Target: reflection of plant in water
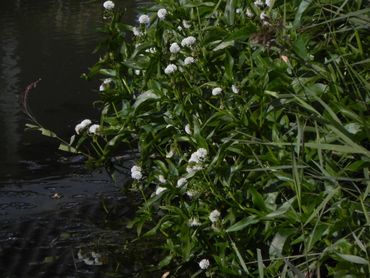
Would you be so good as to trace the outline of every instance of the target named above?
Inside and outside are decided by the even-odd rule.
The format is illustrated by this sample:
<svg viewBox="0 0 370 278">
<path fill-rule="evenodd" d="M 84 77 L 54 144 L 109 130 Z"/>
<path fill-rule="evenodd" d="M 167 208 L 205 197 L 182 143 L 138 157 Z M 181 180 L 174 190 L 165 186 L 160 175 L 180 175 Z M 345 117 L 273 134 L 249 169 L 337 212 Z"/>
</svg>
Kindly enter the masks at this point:
<svg viewBox="0 0 370 278">
<path fill-rule="evenodd" d="M 170 267 L 176 276 L 185 270 L 193 272 L 194 276 L 204 274 L 215 277 L 244 276 L 274 277 L 279 276 L 299 277 L 356 275 L 365 278 L 370 269 L 368 249 L 370 220 L 368 195 L 370 191 L 369 176 L 369 82 L 368 53 L 363 50 L 369 48 L 366 31 L 368 10 L 361 1 L 230 1 L 226 0 L 210 1 L 167 0 L 150 7 L 138 19 L 138 27 L 121 24 L 119 14 L 112 9 L 105 11 L 106 24 L 102 30 L 108 37 L 100 46 L 107 51 L 86 77 L 102 75 L 101 96 L 101 119 L 96 132 L 89 132 L 86 126 L 77 129 L 78 133 L 68 145 L 76 151 L 86 144 L 90 146 L 90 161 L 98 165 L 107 165 L 125 149 L 137 149 L 141 156 L 131 169 L 132 189 L 141 198 L 139 209 L 128 227 L 135 228 L 139 237 L 161 236 L 164 241 L 160 247 L 167 252 L 158 264 L 158 268 Z M 126 34 L 133 34 L 132 42 L 126 42 Z"/>
</svg>

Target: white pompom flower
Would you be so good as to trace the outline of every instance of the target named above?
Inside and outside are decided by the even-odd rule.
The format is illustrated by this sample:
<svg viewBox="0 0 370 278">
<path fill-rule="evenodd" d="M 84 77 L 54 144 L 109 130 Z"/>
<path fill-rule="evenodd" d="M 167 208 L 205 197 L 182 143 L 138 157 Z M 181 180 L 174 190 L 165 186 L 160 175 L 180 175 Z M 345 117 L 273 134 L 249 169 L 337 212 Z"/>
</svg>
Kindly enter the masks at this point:
<svg viewBox="0 0 370 278">
<path fill-rule="evenodd" d="M 148 15 L 144 14 L 142 16 L 141 14 L 138 20 L 140 24 L 148 24 L 150 23 L 150 19 Z"/>
<path fill-rule="evenodd" d="M 176 43 L 172 43 L 169 49 L 171 53 L 175 53 L 174 54 L 179 52 L 181 50 L 180 46 Z"/>
<path fill-rule="evenodd" d="M 214 88 L 212 91 L 212 95 L 215 96 L 221 94 L 222 90 L 222 88 L 218 87 Z"/>
<path fill-rule="evenodd" d="M 181 41 L 181 45 L 184 47 L 190 47 L 196 43 L 196 38 L 192 36 L 190 36 L 185 38 Z"/>
<path fill-rule="evenodd" d="M 271 0 L 266 0 L 265 3 L 267 7 L 271 7 L 271 3 L 272 5 Z"/>
<path fill-rule="evenodd" d="M 165 74 L 171 74 L 175 72 L 176 70 L 177 72 L 177 66 L 173 64 L 169 64 L 165 69 L 165 71 L 164 69 Z"/>
<path fill-rule="evenodd" d="M 191 26 L 190 21 L 182 20 L 182 24 L 185 29 L 189 29 Z"/>
<path fill-rule="evenodd" d="M 247 17 L 252 18 L 254 17 L 254 13 L 248 8 L 247 7 L 246 13 Z"/>
<path fill-rule="evenodd" d="M 165 18 L 167 14 L 167 10 L 163 8 L 161 9 L 159 9 L 157 13 L 158 18 L 161 20 L 165 19 Z"/>
<path fill-rule="evenodd" d="M 239 88 L 235 85 L 233 84 L 231 87 L 233 93 L 238 94 L 239 92 Z"/>
<path fill-rule="evenodd" d="M 184 129 L 187 134 L 190 135 L 192 134 L 190 126 L 190 124 L 186 124 Z"/>
<path fill-rule="evenodd" d="M 140 180 L 143 177 L 142 172 L 142 168 L 140 166 L 134 165 L 131 169 L 131 177 L 136 180 Z"/>
<path fill-rule="evenodd" d="M 93 134 L 97 134 L 98 133 L 100 129 L 100 125 L 96 124 L 94 124 L 90 126 L 89 129 L 89 133 Z"/>
<path fill-rule="evenodd" d="M 209 216 L 209 220 L 213 223 L 217 222 L 220 217 L 221 213 L 216 209 L 212 211 Z"/>
<path fill-rule="evenodd" d="M 205 270 L 209 268 L 210 264 L 209 260 L 207 259 L 203 259 L 198 263 L 200 268 L 203 270 Z"/>
<path fill-rule="evenodd" d="M 110 1 L 106 1 L 103 3 L 103 7 L 107 10 L 111 10 L 114 9 L 115 5 L 114 2 Z"/>
<path fill-rule="evenodd" d="M 144 35 L 143 32 L 141 32 L 139 28 L 135 27 L 133 27 L 132 31 L 134 35 L 134 36 L 139 37 L 143 36 Z"/>
<path fill-rule="evenodd" d="M 264 5 L 263 1 L 261 0 L 256 0 L 255 2 L 254 0 L 254 5 L 258 7 L 263 7 Z"/>
<path fill-rule="evenodd" d="M 87 119 L 84 119 L 84 120 L 80 122 L 80 123 L 75 126 L 76 135 L 77 134 L 79 134 L 85 129 L 92 123 L 91 120 Z"/>
<path fill-rule="evenodd" d="M 195 63 L 195 59 L 192 57 L 186 57 L 184 60 L 184 65 L 189 65 Z"/>
</svg>

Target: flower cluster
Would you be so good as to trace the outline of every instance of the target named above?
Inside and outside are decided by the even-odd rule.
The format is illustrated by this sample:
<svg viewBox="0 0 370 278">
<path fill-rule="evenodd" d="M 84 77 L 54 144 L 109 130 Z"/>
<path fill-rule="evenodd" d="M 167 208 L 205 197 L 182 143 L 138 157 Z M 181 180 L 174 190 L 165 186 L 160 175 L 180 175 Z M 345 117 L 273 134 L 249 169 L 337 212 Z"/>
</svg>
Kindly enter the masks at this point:
<svg viewBox="0 0 370 278">
<path fill-rule="evenodd" d="M 142 168 L 140 166 L 134 165 L 131 169 L 131 177 L 136 180 L 141 180 L 143 176 L 142 172 Z"/>
<path fill-rule="evenodd" d="M 103 7 L 107 10 L 111 10 L 114 9 L 115 5 L 114 2 L 110 1 L 106 1 L 103 3 Z"/>
</svg>

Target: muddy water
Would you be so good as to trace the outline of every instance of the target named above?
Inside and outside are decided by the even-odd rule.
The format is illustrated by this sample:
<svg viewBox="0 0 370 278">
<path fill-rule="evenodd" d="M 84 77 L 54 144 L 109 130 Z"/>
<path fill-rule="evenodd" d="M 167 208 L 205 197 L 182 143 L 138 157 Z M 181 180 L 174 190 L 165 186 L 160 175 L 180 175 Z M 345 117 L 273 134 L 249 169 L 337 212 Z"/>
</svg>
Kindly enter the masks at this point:
<svg viewBox="0 0 370 278">
<path fill-rule="evenodd" d="M 125 176 L 116 184 L 102 171 L 89 172 L 85 170 L 80 157 L 70 157 L 63 153 L 57 151 L 58 142 L 29 131 L 25 131 L 25 123 L 29 122 L 20 109 L 18 97 L 28 84 L 40 78 L 42 82 L 30 93 L 29 104 L 33 114 L 45 127 L 54 131 L 62 137 L 67 138 L 72 135 L 75 124 L 85 118 L 97 119 L 98 113 L 91 103 L 98 98 L 97 89 L 99 85 L 97 81 L 88 82 L 79 78 L 99 57 L 92 52 L 101 38 L 95 29 L 101 24 L 103 0 L 14 0 L 2 1 L 0 9 L 0 262 L 0 269 L 6 277 L 42 277 L 39 265 L 49 265 L 48 256 L 64 257 L 59 252 L 67 252 L 68 264 L 76 270 L 82 268 L 74 253 L 74 248 L 67 244 L 57 250 L 51 248 L 61 243 L 55 240 L 78 233 L 80 237 L 74 238 L 73 243 L 80 242 L 79 238 L 90 238 L 93 227 L 99 229 L 91 219 L 106 215 L 100 204 L 101 200 L 119 201 L 123 197 L 117 192 L 125 181 Z M 116 0 L 116 5 L 128 11 L 124 17 L 125 22 L 134 22 L 137 16 L 136 11 L 139 6 L 147 5 L 149 1 L 131 0 Z M 75 277 L 73 268 L 66 272 L 62 269 L 60 273 L 65 273 L 61 277 Z M 82 270 L 95 276 L 95 270 Z M 43 273 L 48 273 L 52 270 L 44 268 Z M 26 265 L 28 270 L 21 271 Z M 80 273 L 78 277 L 86 277 Z"/>
</svg>

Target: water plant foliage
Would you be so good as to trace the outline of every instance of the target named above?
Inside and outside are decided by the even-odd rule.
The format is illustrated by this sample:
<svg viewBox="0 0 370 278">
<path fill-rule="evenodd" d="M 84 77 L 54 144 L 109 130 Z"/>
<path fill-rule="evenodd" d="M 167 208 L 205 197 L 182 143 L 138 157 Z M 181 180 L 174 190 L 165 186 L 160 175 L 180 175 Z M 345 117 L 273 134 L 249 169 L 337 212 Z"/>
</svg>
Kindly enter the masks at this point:
<svg viewBox="0 0 370 278">
<path fill-rule="evenodd" d="M 107 39 L 99 46 L 105 53 L 87 76 L 101 78 L 101 114 L 99 130 L 89 134 L 88 129 L 62 148 L 85 152 L 94 164 L 111 166 L 124 150 L 137 150 L 139 155 L 131 172 L 133 180 L 131 187 L 141 200 L 135 217 L 129 225 L 137 231 L 138 237 L 161 237 L 166 256 L 158 259 L 158 268 L 170 269 L 173 275 L 224 277 L 369 277 L 370 180 L 369 107 L 370 102 L 369 43 L 370 10 L 365 1 L 313 0 L 285 0 L 259 1 L 237 0 L 162 0 L 143 10 L 136 26 L 130 26 L 121 21 L 119 12 L 115 9 L 105 11 L 105 24 L 102 29 Z"/>
</svg>

